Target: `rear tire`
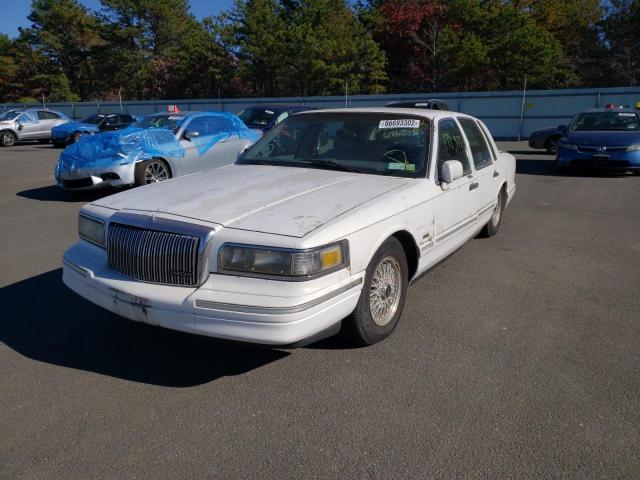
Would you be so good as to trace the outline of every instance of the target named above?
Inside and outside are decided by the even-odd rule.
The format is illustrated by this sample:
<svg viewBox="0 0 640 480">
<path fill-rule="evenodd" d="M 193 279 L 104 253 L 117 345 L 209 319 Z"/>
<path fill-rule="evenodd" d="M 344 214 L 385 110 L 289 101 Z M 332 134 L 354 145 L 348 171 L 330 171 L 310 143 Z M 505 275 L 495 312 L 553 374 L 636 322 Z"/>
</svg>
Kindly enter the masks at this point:
<svg viewBox="0 0 640 480">
<path fill-rule="evenodd" d="M 0 132 L 0 145 L 4 147 L 10 147 L 14 145 L 17 140 L 17 137 L 13 132 L 9 131 L 2 131 L 4 132 Z"/>
<path fill-rule="evenodd" d="M 359 345 L 372 345 L 390 336 L 398 324 L 405 303 L 408 286 L 408 267 L 405 252 L 399 241 L 394 237 L 390 237 L 381 246 L 374 255 L 367 268 L 363 288 L 357 305 L 354 311 L 343 323 L 343 333 L 353 343 Z"/>
<path fill-rule="evenodd" d="M 483 228 L 480 233 L 480 237 L 484 238 L 488 238 L 493 236 L 498 233 L 501 222 L 502 219 L 505 201 L 505 196 L 504 190 L 501 189 L 497 197 L 495 206 L 491 217 L 489 221 Z"/>
<path fill-rule="evenodd" d="M 160 159 L 153 159 L 145 161 L 136 164 L 134 176 L 136 186 L 140 186 L 167 180 L 171 178 L 171 172 L 169 167 L 165 161 Z"/>
</svg>

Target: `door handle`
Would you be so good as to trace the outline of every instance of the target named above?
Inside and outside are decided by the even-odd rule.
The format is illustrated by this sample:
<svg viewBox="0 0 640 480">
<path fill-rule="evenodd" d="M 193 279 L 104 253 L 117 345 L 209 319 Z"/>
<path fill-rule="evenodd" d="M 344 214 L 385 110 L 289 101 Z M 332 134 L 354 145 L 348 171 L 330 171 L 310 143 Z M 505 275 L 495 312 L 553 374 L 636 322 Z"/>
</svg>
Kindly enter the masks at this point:
<svg viewBox="0 0 640 480">
<path fill-rule="evenodd" d="M 494 171 L 493 173 L 493 177 L 495 178 L 499 176 L 499 172 L 498 171 Z"/>
<path fill-rule="evenodd" d="M 474 182 L 470 184 L 469 189 L 470 191 L 475 189 L 479 187 L 479 183 L 475 182 Z"/>
</svg>

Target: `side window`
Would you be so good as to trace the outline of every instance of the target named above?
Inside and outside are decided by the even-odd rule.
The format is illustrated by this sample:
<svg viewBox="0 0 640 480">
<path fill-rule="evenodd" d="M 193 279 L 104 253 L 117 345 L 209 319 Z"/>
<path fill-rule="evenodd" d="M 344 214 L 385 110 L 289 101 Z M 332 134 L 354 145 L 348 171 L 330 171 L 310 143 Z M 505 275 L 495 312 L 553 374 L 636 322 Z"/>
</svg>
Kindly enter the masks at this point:
<svg viewBox="0 0 640 480">
<path fill-rule="evenodd" d="M 493 156 L 493 160 L 496 161 L 497 159 L 497 154 L 495 146 L 493 142 L 492 143 L 493 138 L 485 124 L 480 121 L 476 120 L 476 122 L 480 128 L 485 137 L 486 142 L 489 146 Z"/>
<path fill-rule="evenodd" d="M 36 123 L 39 121 L 35 112 L 29 111 L 30 112 L 26 112 L 22 113 L 18 119 L 19 122 L 25 124 L 32 123 Z"/>
<path fill-rule="evenodd" d="M 453 160 L 457 160 L 461 162 L 463 166 L 463 172 L 468 175 L 471 171 L 470 162 L 468 156 L 463 135 L 455 121 L 450 117 L 439 122 L 438 127 L 437 175 L 439 175 L 442 166 L 446 161 Z"/>
<path fill-rule="evenodd" d="M 118 120 L 117 115 L 112 115 L 103 120 L 102 125 L 107 126 L 112 126 L 117 124 L 118 122 Z"/>
<path fill-rule="evenodd" d="M 224 133 L 228 133 L 232 134 L 235 133 L 235 129 L 232 123 L 228 119 L 210 116 L 202 116 L 194 119 L 190 122 L 187 128 L 187 131 L 197 131 L 202 136 L 209 136 Z"/>
<path fill-rule="evenodd" d="M 38 119 L 41 120 L 52 120 L 57 119 L 60 117 L 58 115 L 52 112 L 46 111 L 38 111 Z"/>
<path fill-rule="evenodd" d="M 277 118 L 274 125 L 276 125 L 283 121 L 284 120 L 289 116 L 289 112 L 285 111 L 286 112 L 282 112 Z"/>
<path fill-rule="evenodd" d="M 475 167 L 477 170 L 491 164 L 492 158 L 489 148 L 483 135 L 476 123 L 472 119 L 466 118 L 458 118 L 461 125 L 468 140 L 472 154 Z"/>
<path fill-rule="evenodd" d="M 119 115 L 119 123 L 124 124 L 129 124 L 134 122 L 134 119 L 129 115 Z"/>
</svg>

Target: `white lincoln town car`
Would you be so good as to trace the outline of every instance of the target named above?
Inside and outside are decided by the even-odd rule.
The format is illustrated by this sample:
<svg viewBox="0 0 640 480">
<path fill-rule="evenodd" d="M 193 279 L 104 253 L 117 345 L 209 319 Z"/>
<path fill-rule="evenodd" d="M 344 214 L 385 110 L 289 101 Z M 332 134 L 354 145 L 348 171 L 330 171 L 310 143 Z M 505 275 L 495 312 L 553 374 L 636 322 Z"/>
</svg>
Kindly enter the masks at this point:
<svg viewBox="0 0 640 480">
<path fill-rule="evenodd" d="M 400 321 L 409 283 L 476 235 L 493 236 L 499 229 L 504 210 L 515 193 L 515 158 L 498 150 L 485 124 L 471 116 L 447 111 L 379 108 L 312 111 L 289 117 L 241 155 L 236 164 L 130 190 L 92 202 L 81 209 L 78 222 L 80 240 L 64 253 L 64 284 L 95 304 L 130 319 L 177 330 L 233 340 L 275 345 L 301 345 L 336 333 L 342 328 L 357 344 L 373 344 L 390 335 Z"/>
</svg>

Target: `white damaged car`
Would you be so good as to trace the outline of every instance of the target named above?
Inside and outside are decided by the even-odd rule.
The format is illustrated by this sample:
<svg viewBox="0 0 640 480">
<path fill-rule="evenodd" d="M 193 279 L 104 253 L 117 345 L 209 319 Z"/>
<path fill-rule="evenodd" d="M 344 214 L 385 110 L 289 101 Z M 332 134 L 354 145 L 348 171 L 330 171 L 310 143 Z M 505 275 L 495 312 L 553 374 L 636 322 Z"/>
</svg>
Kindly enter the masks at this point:
<svg viewBox="0 0 640 480">
<path fill-rule="evenodd" d="M 399 321 L 410 282 L 479 233 L 492 236 L 499 230 L 504 210 L 515 193 L 515 158 L 498 150 L 486 126 L 474 117 L 446 111 L 383 108 L 313 111 L 292 116 L 264 136 L 233 165 L 148 186 L 100 199 L 81 208 L 78 222 L 80 240 L 64 253 L 64 283 L 91 302 L 130 319 L 177 330 L 228 339 L 274 345 L 303 344 L 338 332 L 341 326 L 359 344 L 374 344 L 392 333 Z"/>
</svg>

